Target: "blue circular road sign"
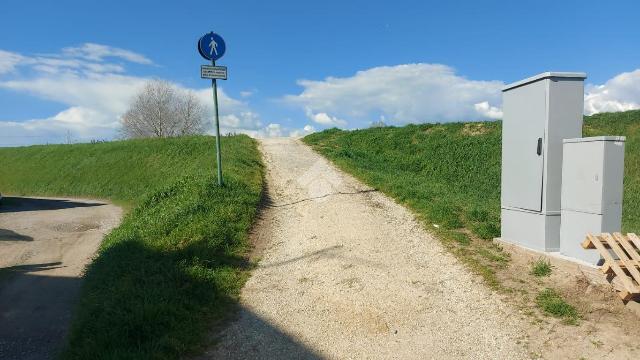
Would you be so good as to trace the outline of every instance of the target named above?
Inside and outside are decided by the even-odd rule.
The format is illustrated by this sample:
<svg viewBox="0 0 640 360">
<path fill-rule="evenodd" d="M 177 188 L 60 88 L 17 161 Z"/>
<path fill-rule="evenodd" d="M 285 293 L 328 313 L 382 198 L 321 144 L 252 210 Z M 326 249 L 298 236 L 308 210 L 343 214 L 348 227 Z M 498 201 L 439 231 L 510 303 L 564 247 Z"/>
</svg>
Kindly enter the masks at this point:
<svg viewBox="0 0 640 360">
<path fill-rule="evenodd" d="M 198 43 L 198 49 L 201 55 L 206 59 L 215 61 L 221 58 L 224 54 L 226 50 L 226 45 L 224 41 L 221 36 L 215 33 L 211 32 L 201 37 Z"/>
</svg>

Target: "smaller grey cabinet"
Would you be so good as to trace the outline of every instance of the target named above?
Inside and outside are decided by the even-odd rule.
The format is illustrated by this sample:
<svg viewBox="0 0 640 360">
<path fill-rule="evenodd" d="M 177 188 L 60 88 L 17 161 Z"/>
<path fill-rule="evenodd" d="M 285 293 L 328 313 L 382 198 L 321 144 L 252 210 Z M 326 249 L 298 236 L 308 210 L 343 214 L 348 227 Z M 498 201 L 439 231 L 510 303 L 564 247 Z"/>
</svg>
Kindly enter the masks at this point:
<svg viewBox="0 0 640 360">
<path fill-rule="evenodd" d="M 564 154 L 562 174 L 561 210 L 561 237 L 560 250 L 562 254 L 593 264 L 599 261 L 600 257 L 596 251 L 582 249 L 581 244 L 588 233 L 597 234 L 605 232 L 616 232 L 621 230 L 622 202 L 623 196 L 624 154 L 625 138 L 616 136 L 602 136 L 597 137 L 570 139 L 564 139 Z"/>
</svg>

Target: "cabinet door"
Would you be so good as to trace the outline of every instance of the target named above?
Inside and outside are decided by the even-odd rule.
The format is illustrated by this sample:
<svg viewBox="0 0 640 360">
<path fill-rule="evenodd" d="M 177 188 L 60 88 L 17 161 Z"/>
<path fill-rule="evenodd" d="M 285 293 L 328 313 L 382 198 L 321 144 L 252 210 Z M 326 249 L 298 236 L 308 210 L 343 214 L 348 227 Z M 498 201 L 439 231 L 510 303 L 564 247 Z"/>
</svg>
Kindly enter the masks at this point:
<svg viewBox="0 0 640 360">
<path fill-rule="evenodd" d="M 548 80 L 543 80 L 506 91 L 503 95 L 503 102 L 502 169 L 502 206 L 538 211 L 542 210 L 543 164 L 545 153 L 545 124 L 547 111 L 546 96 L 546 84 Z"/>
</svg>

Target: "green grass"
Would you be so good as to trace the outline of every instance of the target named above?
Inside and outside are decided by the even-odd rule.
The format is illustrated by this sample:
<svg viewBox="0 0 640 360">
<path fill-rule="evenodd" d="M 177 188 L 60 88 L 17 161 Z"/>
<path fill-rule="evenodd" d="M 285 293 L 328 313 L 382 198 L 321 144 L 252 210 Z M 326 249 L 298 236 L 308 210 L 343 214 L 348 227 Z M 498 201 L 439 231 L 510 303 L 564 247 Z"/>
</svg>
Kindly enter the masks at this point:
<svg viewBox="0 0 640 360">
<path fill-rule="evenodd" d="M 256 214 L 262 191 L 263 169 L 255 141 L 246 136 L 225 137 L 222 144 L 226 187 L 216 187 L 214 145 L 214 138 L 200 136 L 185 138 L 125 141 L 96 144 L 58 145 L 0 149 L 0 190 L 10 194 L 82 196 L 110 199 L 131 208 L 120 226 L 107 236 L 100 247 L 97 259 L 88 267 L 68 343 L 61 357 L 67 359 L 174 359 L 199 350 L 212 324 L 223 319 L 237 302 L 239 291 L 247 278 L 250 265 L 246 260 L 247 234 Z"/>
<path fill-rule="evenodd" d="M 546 288 L 539 292 L 535 300 L 539 308 L 545 313 L 555 317 L 562 318 L 564 323 L 572 325 L 576 325 L 579 319 L 579 315 L 576 309 L 565 301 L 554 289 Z"/>
<path fill-rule="evenodd" d="M 501 122 L 431 124 L 376 128 L 348 131 L 332 129 L 306 136 L 303 140 L 344 170 L 351 173 L 368 184 L 393 197 L 413 210 L 437 233 L 447 247 L 491 284 L 499 284 L 496 278 L 496 270 L 504 267 L 504 258 L 489 240 L 500 235 L 500 178 L 501 156 Z M 623 217 L 623 232 L 640 232 L 640 110 L 621 113 L 602 114 L 585 118 L 584 136 L 609 135 L 627 135 L 625 165 L 625 186 Z M 460 227 L 469 230 L 475 237 L 469 244 L 461 238 Z M 436 229 L 431 224 L 440 225 Z"/>
<path fill-rule="evenodd" d="M 616 113 L 607 113 L 599 114 L 586 118 L 583 136 L 613 135 L 623 135 L 627 137 L 625 145 L 625 166 L 622 229 L 625 233 L 631 232 L 640 233 L 640 110 L 631 111 Z"/>
<path fill-rule="evenodd" d="M 532 263 L 531 266 L 530 274 L 537 277 L 544 277 L 549 276 L 552 272 L 552 266 L 549 260 L 547 260 L 543 258 L 539 258 L 539 259 Z"/>
</svg>

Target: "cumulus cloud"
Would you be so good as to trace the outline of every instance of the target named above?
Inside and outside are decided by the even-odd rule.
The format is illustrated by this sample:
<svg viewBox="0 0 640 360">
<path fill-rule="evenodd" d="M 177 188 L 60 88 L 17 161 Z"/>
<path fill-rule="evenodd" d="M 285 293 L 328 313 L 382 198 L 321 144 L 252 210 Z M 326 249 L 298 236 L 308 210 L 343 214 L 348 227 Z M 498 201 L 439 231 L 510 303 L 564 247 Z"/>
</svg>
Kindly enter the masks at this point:
<svg viewBox="0 0 640 360">
<path fill-rule="evenodd" d="M 301 80 L 297 83 L 304 88 L 299 95 L 290 95 L 283 97 L 286 103 L 302 107 L 309 119 L 323 126 L 344 126 L 347 122 L 352 126 L 366 126 L 372 118 L 379 118 L 382 114 L 389 122 L 401 124 L 413 122 L 479 120 L 493 118 L 498 115 L 501 98 L 500 90 L 505 84 L 501 81 L 486 81 L 470 80 L 455 73 L 454 69 L 446 65 L 418 63 L 402 65 L 377 67 L 357 72 L 354 76 L 342 78 L 330 77 L 322 81 Z"/>
<path fill-rule="evenodd" d="M 501 89 L 505 83 L 501 81 L 489 81 L 471 80 L 457 74 L 451 66 L 419 63 L 402 65 L 377 67 L 361 71 L 350 77 L 329 77 L 321 81 L 301 80 L 297 83 L 304 88 L 298 95 L 288 95 L 282 100 L 286 103 L 302 109 L 307 117 L 315 123 L 324 127 L 338 126 L 355 128 L 364 127 L 371 123 L 371 119 L 379 118 L 390 124 L 487 120 L 502 118 L 502 100 Z M 586 85 L 584 113 L 588 115 L 600 112 L 622 111 L 640 108 L 640 69 L 619 74 L 601 85 Z"/>
<path fill-rule="evenodd" d="M 503 115 L 502 110 L 498 107 L 492 106 L 486 101 L 480 103 L 474 104 L 475 111 L 483 116 L 489 119 L 501 119 Z"/>
<path fill-rule="evenodd" d="M 331 126 L 342 126 L 346 125 L 346 121 L 338 118 L 334 116 L 331 116 L 324 112 L 314 113 L 310 108 L 306 108 L 305 112 L 308 118 L 317 123 L 322 125 Z"/>
<path fill-rule="evenodd" d="M 311 125 L 307 124 L 301 129 L 294 129 L 289 132 L 289 136 L 294 137 L 301 137 L 313 133 L 317 131 L 315 127 Z"/>
<path fill-rule="evenodd" d="M 34 144 L 85 141 L 92 139 L 110 139 L 117 135 L 119 123 L 114 121 L 105 113 L 82 107 L 71 107 L 47 118 L 27 120 L 19 122 L 11 121 L 0 121 L 0 130 L 2 145 L 9 146 L 17 146 Z M 85 121 L 92 118 L 91 122 Z"/>
<path fill-rule="evenodd" d="M 112 114 L 119 114 L 125 112 L 133 95 L 140 90 L 147 79 L 143 78 L 113 74 L 94 73 L 86 75 L 80 75 L 66 73 L 51 75 L 44 74 L 33 78 L 16 80 L 0 81 L 0 88 L 26 93 L 39 98 L 56 102 L 70 106 L 81 106 Z"/>
<path fill-rule="evenodd" d="M 112 58 L 145 65 L 154 64 L 151 60 L 140 54 L 123 49 L 91 43 L 76 47 L 65 48 L 58 54 L 41 55 L 26 57 L 21 54 L 0 50 L 0 89 L 7 90 L 66 105 L 68 109 L 44 118 L 16 122 L 9 119 L 0 119 L 0 129 L 2 136 L 1 145 L 56 142 L 67 142 L 70 132 L 74 141 L 87 141 L 91 139 L 110 139 L 117 136 L 120 125 L 120 117 L 129 107 L 131 99 L 149 79 L 127 74 L 124 64 L 108 61 Z M 248 103 L 232 98 L 219 87 L 219 101 L 221 128 L 223 132 L 244 133 L 264 135 L 277 134 L 276 128 L 263 125 L 258 114 L 251 109 Z M 208 113 L 212 119 L 213 112 L 210 88 L 200 89 L 187 89 L 178 84 L 173 84 L 183 89 L 194 91 L 208 108 Z M 213 131 L 213 121 L 209 121 L 209 129 Z"/>
<path fill-rule="evenodd" d="M 631 72 L 622 73 L 609 80 L 602 85 L 589 85 L 586 88 L 585 103 L 585 114 L 589 115 L 602 112 L 614 112 L 631 110 L 640 108 L 640 68 Z"/>
</svg>

